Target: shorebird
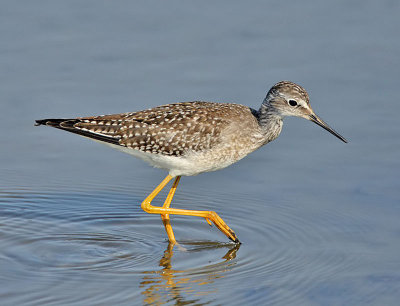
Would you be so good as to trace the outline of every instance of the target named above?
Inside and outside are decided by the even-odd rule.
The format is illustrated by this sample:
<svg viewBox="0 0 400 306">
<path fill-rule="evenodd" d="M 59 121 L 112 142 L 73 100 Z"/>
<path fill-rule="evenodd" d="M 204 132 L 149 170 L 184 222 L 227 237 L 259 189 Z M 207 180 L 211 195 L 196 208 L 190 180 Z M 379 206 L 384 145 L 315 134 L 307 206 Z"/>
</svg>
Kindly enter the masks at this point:
<svg viewBox="0 0 400 306">
<path fill-rule="evenodd" d="M 236 235 L 215 211 L 202 211 L 170 208 L 170 204 L 177 188 L 181 176 L 190 176 L 224 168 L 240 160 L 250 153 L 278 137 L 282 129 L 283 117 L 292 116 L 304 118 L 314 122 L 346 143 L 346 139 L 331 128 L 315 114 L 310 105 L 308 93 L 301 86 L 289 81 L 280 81 L 270 89 L 258 110 L 240 104 L 205 102 L 198 101 L 169 104 L 141 111 L 109 115 L 82 117 L 71 119 L 48 119 L 36 120 L 36 125 L 46 125 L 81 135 L 106 144 L 142 159 L 153 166 L 167 170 L 169 173 L 166 177 L 142 203 L 141 207 L 148 213 L 160 214 L 170 242 L 175 245 L 176 241 L 170 222 L 170 214 L 202 217 L 211 225 L 213 224 L 230 239 L 236 243 L 240 243 Z M 162 207 L 154 206 L 150 203 L 172 178 L 176 178 Z"/>
</svg>

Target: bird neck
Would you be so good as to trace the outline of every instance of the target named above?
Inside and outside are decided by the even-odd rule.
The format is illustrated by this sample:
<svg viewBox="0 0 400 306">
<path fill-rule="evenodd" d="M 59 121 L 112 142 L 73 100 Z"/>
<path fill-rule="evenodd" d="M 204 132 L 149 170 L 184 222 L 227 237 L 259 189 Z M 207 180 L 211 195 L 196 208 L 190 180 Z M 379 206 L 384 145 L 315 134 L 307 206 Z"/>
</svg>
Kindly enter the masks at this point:
<svg viewBox="0 0 400 306">
<path fill-rule="evenodd" d="M 263 103 L 260 108 L 258 112 L 258 121 L 259 125 L 265 136 L 266 142 L 269 142 L 273 140 L 278 137 L 282 129 L 283 119 L 281 115 L 269 104 Z"/>
</svg>

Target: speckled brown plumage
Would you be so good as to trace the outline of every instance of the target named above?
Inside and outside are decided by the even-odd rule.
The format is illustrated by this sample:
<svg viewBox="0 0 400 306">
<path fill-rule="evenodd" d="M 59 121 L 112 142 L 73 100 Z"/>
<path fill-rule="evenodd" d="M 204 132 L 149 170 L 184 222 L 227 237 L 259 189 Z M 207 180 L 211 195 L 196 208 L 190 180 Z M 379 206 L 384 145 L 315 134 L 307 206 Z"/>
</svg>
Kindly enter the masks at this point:
<svg viewBox="0 0 400 306">
<path fill-rule="evenodd" d="M 180 156 L 184 155 L 189 151 L 196 152 L 206 150 L 211 148 L 221 141 L 219 136 L 224 129 L 232 122 L 230 116 L 238 116 L 245 111 L 242 106 L 218 103 L 200 102 L 193 102 L 191 103 L 180 103 L 162 106 L 128 115 L 126 123 L 121 128 L 121 135 L 120 144 L 130 148 L 152 153 L 174 156 Z"/>
<path fill-rule="evenodd" d="M 182 156 L 189 152 L 197 152 L 211 149 L 221 142 L 220 134 L 232 124 L 240 125 L 242 122 L 247 126 L 257 127 L 257 121 L 250 108 L 242 105 L 224 103 L 196 102 L 187 102 L 165 105 L 142 111 L 119 114 L 76 118 L 78 119 L 50 119 L 38 121 L 38 124 L 45 124 L 110 143 L 145 152 L 173 156 Z"/>
</svg>

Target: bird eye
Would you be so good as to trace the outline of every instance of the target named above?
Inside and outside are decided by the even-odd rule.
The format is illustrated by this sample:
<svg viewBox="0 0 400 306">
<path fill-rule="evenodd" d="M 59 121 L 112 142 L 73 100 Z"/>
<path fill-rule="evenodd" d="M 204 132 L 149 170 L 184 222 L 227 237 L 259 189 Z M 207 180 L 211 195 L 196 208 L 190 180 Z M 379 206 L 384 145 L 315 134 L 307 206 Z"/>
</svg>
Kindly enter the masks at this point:
<svg viewBox="0 0 400 306">
<path fill-rule="evenodd" d="M 289 104 L 294 107 L 295 106 L 297 105 L 297 102 L 294 100 L 289 100 Z"/>
</svg>

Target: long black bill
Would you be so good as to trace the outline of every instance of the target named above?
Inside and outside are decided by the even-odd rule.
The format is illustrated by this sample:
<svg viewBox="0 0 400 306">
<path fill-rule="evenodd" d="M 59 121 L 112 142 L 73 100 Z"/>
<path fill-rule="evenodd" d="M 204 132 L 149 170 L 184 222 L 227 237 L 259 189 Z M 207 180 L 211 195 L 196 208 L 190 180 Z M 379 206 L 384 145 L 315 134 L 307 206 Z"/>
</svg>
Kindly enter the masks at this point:
<svg viewBox="0 0 400 306">
<path fill-rule="evenodd" d="M 310 115 L 309 117 L 311 121 L 315 123 L 331 133 L 344 142 L 347 143 L 347 140 L 342 136 L 334 130 L 327 125 L 324 121 L 317 116 L 315 115 Z"/>
</svg>

